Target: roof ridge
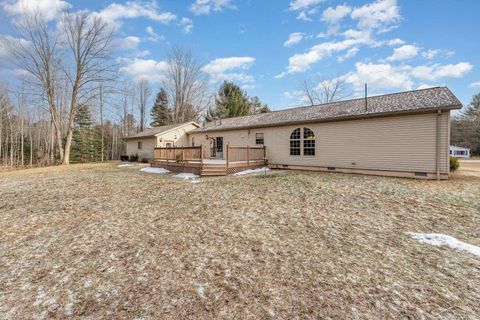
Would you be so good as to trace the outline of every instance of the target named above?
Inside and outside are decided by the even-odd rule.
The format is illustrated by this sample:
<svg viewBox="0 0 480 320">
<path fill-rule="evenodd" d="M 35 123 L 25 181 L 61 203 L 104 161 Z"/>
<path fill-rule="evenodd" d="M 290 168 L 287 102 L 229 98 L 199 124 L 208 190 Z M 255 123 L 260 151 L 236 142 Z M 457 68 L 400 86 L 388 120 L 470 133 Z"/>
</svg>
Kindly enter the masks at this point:
<svg viewBox="0 0 480 320">
<path fill-rule="evenodd" d="M 332 101 L 330 102 L 311 105 L 307 105 L 287 108 L 278 110 L 274 110 L 269 112 L 257 114 L 253 114 L 249 115 L 230 118 L 223 118 L 222 120 L 238 119 L 266 114 L 268 114 L 287 111 L 315 107 L 326 106 L 334 104 L 342 103 L 365 99 L 365 97 L 360 97 L 358 98 L 348 99 L 344 100 Z M 440 89 L 444 88 L 449 89 L 445 86 L 436 86 L 434 87 L 430 87 L 426 88 L 416 89 L 405 91 L 390 93 L 377 95 L 367 96 L 367 98 L 374 98 L 383 97 L 402 94 L 421 91 L 436 89 Z"/>
</svg>

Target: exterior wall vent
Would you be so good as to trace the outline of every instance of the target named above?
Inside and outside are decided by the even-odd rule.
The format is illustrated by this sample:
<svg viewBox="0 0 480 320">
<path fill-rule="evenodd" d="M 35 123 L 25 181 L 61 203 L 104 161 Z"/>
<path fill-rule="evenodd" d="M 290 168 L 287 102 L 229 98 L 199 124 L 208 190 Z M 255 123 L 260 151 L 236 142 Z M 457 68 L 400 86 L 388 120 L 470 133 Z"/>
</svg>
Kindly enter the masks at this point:
<svg viewBox="0 0 480 320">
<path fill-rule="evenodd" d="M 328 167 L 327 170 L 331 171 L 335 171 L 337 169 L 334 167 Z"/>
<path fill-rule="evenodd" d="M 423 177 L 427 177 L 427 173 L 425 172 L 415 172 L 415 176 Z"/>
</svg>

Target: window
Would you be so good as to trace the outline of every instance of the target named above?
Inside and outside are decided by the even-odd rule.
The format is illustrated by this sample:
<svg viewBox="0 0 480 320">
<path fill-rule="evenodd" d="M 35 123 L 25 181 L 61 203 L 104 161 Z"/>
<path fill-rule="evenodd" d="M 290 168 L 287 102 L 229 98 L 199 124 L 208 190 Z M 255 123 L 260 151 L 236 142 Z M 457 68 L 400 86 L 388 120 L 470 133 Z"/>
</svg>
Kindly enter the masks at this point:
<svg viewBox="0 0 480 320">
<path fill-rule="evenodd" d="M 314 156 L 315 154 L 315 136 L 312 130 L 308 128 L 303 128 L 303 155 L 310 156 Z"/>
<path fill-rule="evenodd" d="M 300 153 L 301 147 L 301 139 L 300 128 L 298 128 L 292 131 L 290 138 L 290 155 L 296 156 L 302 154 Z"/>
<path fill-rule="evenodd" d="M 138 141 L 138 145 L 137 146 L 138 150 L 141 150 L 142 148 L 142 142 L 140 141 Z"/>
<path fill-rule="evenodd" d="M 311 129 L 304 127 L 303 130 L 303 135 L 300 128 L 293 130 L 290 136 L 290 155 L 295 156 L 303 155 L 306 156 L 315 156 L 315 135 Z M 301 151 L 303 147 L 303 154 Z"/>
<path fill-rule="evenodd" d="M 264 140 L 263 133 L 256 133 L 255 138 L 255 144 L 258 145 L 262 145 L 264 144 Z"/>
</svg>

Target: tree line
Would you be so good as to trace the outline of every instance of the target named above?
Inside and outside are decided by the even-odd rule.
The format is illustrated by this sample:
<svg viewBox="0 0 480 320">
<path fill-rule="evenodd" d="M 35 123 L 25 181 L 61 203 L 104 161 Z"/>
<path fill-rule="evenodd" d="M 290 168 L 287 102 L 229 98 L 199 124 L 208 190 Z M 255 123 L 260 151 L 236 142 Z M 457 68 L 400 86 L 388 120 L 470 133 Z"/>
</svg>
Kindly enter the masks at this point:
<svg viewBox="0 0 480 320">
<path fill-rule="evenodd" d="M 150 126 L 209 120 L 218 117 L 230 117 L 268 111 L 268 107 L 256 97 L 248 97 L 246 92 L 233 83 L 227 82 L 222 85 L 217 95 L 209 94 L 209 82 L 197 58 L 187 49 L 174 47 L 167 53 L 166 60 L 168 66 L 155 101 L 151 101 L 152 87 L 148 81 L 119 80 L 118 68 L 114 61 L 114 31 L 106 22 L 85 12 L 64 13 L 57 23 L 48 22 L 40 13 L 26 13 L 16 26 L 16 35 L 1 45 L 9 55 L 9 61 L 19 72 L 21 81 L 12 83 L 0 82 L 0 165 L 7 166 L 47 165 L 119 159 L 125 152 L 125 142 L 124 138 L 146 128 L 149 109 L 152 121 Z"/>
<path fill-rule="evenodd" d="M 258 97 L 249 97 L 246 92 L 233 82 L 224 81 L 214 98 L 214 105 L 207 108 L 202 118 L 205 122 L 210 122 L 216 119 L 236 117 L 269 112 L 271 112 L 267 104 L 262 103 Z M 187 118 L 176 119 L 175 104 L 170 103 L 167 92 L 164 88 L 160 88 L 156 96 L 154 105 L 151 111 L 152 122 L 150 124 L 152 127 L 185 122 L 195 119 L 195 113 L 188 109 L 186 111 Z M 189 113 L 194 117 L 188 117 Z"/>
<path fill-rule="evenodd" d="M 471 101 L 464 111 L 461 112 L 457 115 L 452 117 L 451 124 L 451 144 L 453 145 L 465 147 L 471 149 L 472 155 L 480 155 L 480 93 L 474 95 Z"/>
</svg>

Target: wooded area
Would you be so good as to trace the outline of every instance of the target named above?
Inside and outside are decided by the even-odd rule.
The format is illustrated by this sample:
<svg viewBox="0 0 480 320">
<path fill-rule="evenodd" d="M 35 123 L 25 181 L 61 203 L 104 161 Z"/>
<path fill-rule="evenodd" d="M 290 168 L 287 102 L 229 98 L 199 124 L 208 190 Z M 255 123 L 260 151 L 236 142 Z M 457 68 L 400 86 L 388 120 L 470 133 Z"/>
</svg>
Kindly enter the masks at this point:
<svg viewBox="0 0 480 320">
<path fill-rule="evenodd" d="M 473 96 L 471 101 L 464 111 L 457 115 L 452 117 L 451 124 L 451 144 L 457 146 L 465 147 L 471 149 L 471 154 L 475 156 L 480 156 L 480 93 Z"/>
</svg>

